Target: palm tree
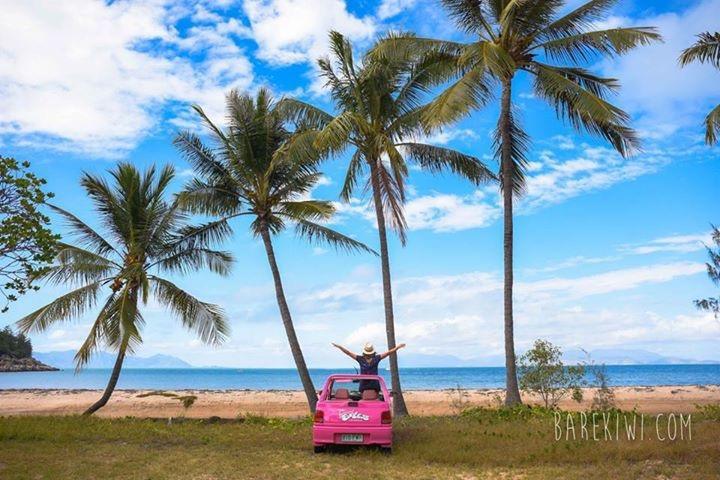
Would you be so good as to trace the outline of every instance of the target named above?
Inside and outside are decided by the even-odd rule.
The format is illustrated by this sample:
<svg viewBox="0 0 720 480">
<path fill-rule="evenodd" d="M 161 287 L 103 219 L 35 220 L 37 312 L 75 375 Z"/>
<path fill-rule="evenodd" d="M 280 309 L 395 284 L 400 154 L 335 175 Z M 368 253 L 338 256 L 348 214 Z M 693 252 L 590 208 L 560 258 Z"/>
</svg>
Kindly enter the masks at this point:
<svg viewBox="0 0 720 480">
<path fill-rule="evenodd" d="M 583 130 L 606 139 L 623 156 L 630 154 L 639 144 L 634 131 L 628 127 L 629 115 L 607 101 L 607 96 L 619 88 L 617 79 L 600 77 L 577 65 L 597 57 L 620 55 L 638 46 L 661 38 L 652 27 L 593 29 L 595 22 L 602 19 L 617 0 L 592 0 L 564 15 L 558 15 L 565 0 L 442 0 L 459 29 L 474 38 L 470 43 L 455 42 L 422 38 L 400 34 L 393 35 L 377 48 L 373 55 L 382 58 L 406 57 L 411 54 L 424 55 L 434 51 L 448 65 L 447 56 L 456 59 L 450 65 L 455 71 L 455 80 L 423 111 L 423 120 L 431 126 L 456 120 L 491 101 L 496 86 L 500 91 L 500 111 L 494 139 L 504 210 L 504 325 L 506 368 L 506 405 L 513 405 L 521 402 L 517 381 L 514 341 L 513 296 L 513 202 L 524 190 L 529 138 L 517 118 L 512 101 L 513 82 L 519 72 L 532 76 L 535 95 L 549 103 L 556 111 L 557 115 L 578 130 Z M 570 66 L 555 66 L 548 62 L 568 62 Z"/>
<path fill-rule="evenodd" d="M 342 250 L 374 252 L 363 244 L 315 222 L 328 220 L 336 210 L 330 202 L 306 198 L 322 175 L 316 169 L 319 158 L 317 151 L 300 141 L 292 144 L 288 141 L 295 136 L 311 139 L 315 133 L 305 129 L 303 124 L 296 124 L 296 132 L 287 130 L 288 119 L 271 97 L 267 89 L 260 89 L 255 99 L 247 95 L 232 91 L 226 96 L 228 127 L 224 130 L 214 124 L 199 106 L 192 106 L 206 126 L 213 145 L 207 146 L 195 133 L 183 132 L 175 138 L 175 144 L 194 167 L 197 177 L 189 182 L 181 194 L 181 202 L 189 211 L 220 217 L 197 228 L 195 234 L 205 237 L 220 237 L 230 232 L 229 220 L 242 216 L 253 218 L 250 227 L 253 234 L 262 239 L 273 276 L 278 306 L 290 347 L 310 408 L 314 413 L 317 398 L 292 321 L 271 239 L 286 228 L 288 222 L 295 225 L 297 234 L 313 242 L 323 242 Z"/>
<path fill-rule="evenodd" d="M 387 343 L 390 350 L 396 346 L 391 280 L 386 228 L 388 224 L 396 231 L 403 246 L 406 240 L 406 223 L 403 213 L 403 204 L 405 200 L 405 182 L 409 172 L 406 158 L 413 160 L 420 167 L 431 172 L 450 170 L 467 178 L 476 185 L 494 179 L 493 174 L 477 159 L 450 149 L 425 144 L 416 140 L 430 133 L 420 122 L 424 106 L 421 99 L 440 71 L 433 56 L 417 61 L 410 57 L 388 61 L 365 56 L 362 65 L 355 65 L 351 44 L 339 32 L 330 32 L 330 44 L 332 57 L 319 60 L 319 66 L 339 113 L 334 116 L 306 103 L 291 99 L 284 100 L 281 105 L 290 115 L 318 128 L 317 134 L 312 140 L 312 145 L 324 153 L 337 154 L 351 146 L 353 150 L 340 196 L 345 201 L 349 201 L 362 177 L 366 173 L 365 190 L 371 190 L 379 233 Z M 395 415 L 406 415 L 407 410 L 402 393 L 396 353 L 389 355 Z M 310 139 L 303 139 L 308 145 Z"/>
<path fill-rule="evenodd" d="M 706 246 L 709 260 L 706 264 L 707 269 L 707 273 L 710 279 L 716 286 L 720 286 L 720 229 L 712 225 L 712 240 L 715 245 L 714 250 L 711 246 Z M 716 318 L 720 315 L 720 295 L 717 297 L 712 297 L 704 299 L 695 300 L 695 304 L 698 309 L 713 312 Z"/>
<path fill-rule="evenodd" d="M 132 353 L 142 342 L 141 330 L 145 322 L 138 304 L 146 305 L 150 296 L 173 312 L 182 322 L 183 326 L 196 333 L 202 341 L 214 345 L 221 343 L 227 336 L 229 329 L 224 313 L 218 306 L 203 302 L 159 275 L 164 274 L 184 274 L 205 268 L 222 275 L 228 274 L 232 261 L 230 254 L 211 249 L 212 239 L 195 236 L 177 202 L 165 201 L 166 190 L 174 175 L 174 169 L 168 166 L 157 172 L 153 166 L 142 174 L 130 163 L 121 163 L 109 173 L 114 181 L 110 185 L 105 179 L 86 173 L 81 177 L 81 184 L 93 203 L 103 229 L 101 234 L 71 213 L 59 207 L 51 207 L 66 220 L 72 233 L 78 240 L 76 244 L 59 243 L 55 263 L 41 273 L 40 277 L 51 283 L 78 287 L 18 321 L 21 332 L 43 331 L 57 323 L 79 317 L 95 306 L 103 292 L 107 292 L 88 336 L 75 356 L 77 370 L 81 369 L 100 346 L 104 345 L 116 351 L 117 357 L 107 386 L 101 398 L 84 412 L 89 415 L 105 405 L 115 389 L 125 356 Z"/>
<path fill-rule="evenodd" d="M 720 32 L 711 33 L 705 32 L 697 35 L 698 39 L 695 44 L 683 51 L 679 59 L 680 65 L 683 67 L 693 62 L 708 63 L 720 70 Z M 705 140 L 708 145 L 714 145 L 717 141 L 717 137 L 720 132 L 720 104 L 719 104 L 711 110 L 705 119 Z"/>
</svg>

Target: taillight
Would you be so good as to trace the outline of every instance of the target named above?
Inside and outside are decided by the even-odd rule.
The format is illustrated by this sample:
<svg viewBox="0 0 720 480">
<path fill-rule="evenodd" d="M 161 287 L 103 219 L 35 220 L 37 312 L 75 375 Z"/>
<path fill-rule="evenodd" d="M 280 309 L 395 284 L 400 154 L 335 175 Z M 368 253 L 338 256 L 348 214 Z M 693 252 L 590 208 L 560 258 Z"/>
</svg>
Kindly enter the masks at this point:
<svg viewBox="0 0 720 480">
<path fill-rule="evenodd" d="M 324 421 L 324 412 L 320 410 L 318 410 L 315 412 L 314 419 L 314 423 L 323 423 Z"/>
<path fill-rule="evenodd" d="M 389 410 L 387 411 L 383 411 L 381 415 L 381 423 L 384 424 L 391 424 L 392 422 L 392 416 L 390 411 Z"/>
</svg>

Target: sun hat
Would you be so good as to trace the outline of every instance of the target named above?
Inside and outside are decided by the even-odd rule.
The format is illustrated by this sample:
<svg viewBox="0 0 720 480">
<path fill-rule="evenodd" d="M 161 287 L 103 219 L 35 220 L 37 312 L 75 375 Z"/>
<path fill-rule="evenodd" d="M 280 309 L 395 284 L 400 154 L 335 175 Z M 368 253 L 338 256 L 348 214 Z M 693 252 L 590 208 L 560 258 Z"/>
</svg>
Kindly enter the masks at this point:
<svg viewBox="0 0 720 480">
<path fill-rule="evenodd" d="M 363 355 L 373 355 L 376 353 L 373 345 L 369 342 L 365 344 L 363 351 Z"/>
</svg>

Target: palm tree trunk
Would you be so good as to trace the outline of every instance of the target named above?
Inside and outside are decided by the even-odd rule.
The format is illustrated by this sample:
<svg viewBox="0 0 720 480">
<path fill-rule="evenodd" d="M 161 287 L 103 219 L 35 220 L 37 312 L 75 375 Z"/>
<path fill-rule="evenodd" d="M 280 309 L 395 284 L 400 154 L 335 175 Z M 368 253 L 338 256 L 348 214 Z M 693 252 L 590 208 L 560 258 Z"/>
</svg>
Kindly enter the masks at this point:
<svg viewBox="0 0 720 480">
<path fill-rule="evenodd" d="M 288 340 L 293 358 L 305 392 L 310 410 L 313 414 L 315 412 L 317 400 L 317 394 L 304 359 L 304 358 L 294 327 L 288 305 L 287 304 L 279 271 L 276 261 L 270 235 L 266 225 L 261 225 L 261 236 L 263 240 L 274 281 L 277 300 L 281 316 Z"/>
<path fill-rule="evenodd" d="M 127 342 L 122 342 L 108 383 L 104 392 L 101 398 L 87 409 L 83 414 L 83 415 L 87 416 L 92 414 L 107 404 L 115 388 L 121 372 L 122 366 L 126 354 Z"/>
<path fill-rule="evenodd" d="M 396 345 L 390 268 L 385 219 L 377 173 L 377 168 L 371 161 L 371 181 L 379 235 L 383 288 L 385 318 L 388 349 L 393 349 Z M 393 398 L 393 408 L 395 416 L 404 416 L 409 414 L 404 399 L 400 382 L 399 370 L 396 352 L 389 355 L 391 378 L 391 383 Z"/>
<path fill-rule="evenodd" d="M 512 406 L 521 403 L 517 377 L 514 341 L 513 294 L 513 183 L 514 166 L 512 157 L 511 120 L 512 111 L 511 98 L 511 78 L 503 79 L 499 126 L 501 141 L 502 190 L 504 209 L 504 330 L 506 374 L 506 389 L 505 406 Z"/>
</svg>

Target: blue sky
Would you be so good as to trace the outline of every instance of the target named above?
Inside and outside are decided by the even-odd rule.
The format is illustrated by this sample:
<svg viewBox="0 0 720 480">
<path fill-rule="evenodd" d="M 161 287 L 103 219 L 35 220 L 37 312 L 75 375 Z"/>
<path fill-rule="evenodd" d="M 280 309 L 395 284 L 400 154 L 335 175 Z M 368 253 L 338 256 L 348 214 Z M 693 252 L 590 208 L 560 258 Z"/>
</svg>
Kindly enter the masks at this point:
<svg viewBox="0 0 720 480">
<path fill-rule="evenodd" d="M 679 70 L 675 59 L 696 33 L 718 27 L 711 23 L 720 16 L 720 0 L 697 1 L 622 1 L 603 25 L 651 25 L 659 27 L 666 43 L 643 48 L 620 59 L 591 63 L 592 71 L 619 78 L 624 88 L 614 101 L 629 112 L 644 141 L 644 152 L 625 161 L 597 139 L 578 134 L 557 120 L 553 111 L 532 95 L 526 79 L 519 78 L 514 97 L 533 142 L 527 195 L 516 207 L 516 342 L 521 352 L 536 338 L 546 338 L 567 349 L 641 349 L 676 357 L 719 360 L 720 322 L 694 308 L 691 300 L 714 293 L 703 267 L 710 222 L 718 222 L 720 150 L 703 146 L 701 119 L 720 98 L 720 73 L 702 65 Z M 327 93 L 315 74 L 315 59 L 327 52 L 327 31 L 333 27 L 348 36 L 360 52 L 387 29 L 413 30 L 428 37 L 461 38 L 435 0 L 228 0 L 200 3 L 168 0 L 104 2 L 81 0 L 73 2 L 28 1 L 5 4 L 0 22 L 0 153 L 31 161 L 63 206 L 92 223 L 92 209 L 77 182 L 82 171 L 103 172 L 120 158 L 142 165 L 172 163 L 178 168 L 177 189 L 191 172 L 170 143 L 178 129 L 197 127 L 187 105 L 198 102 L 214 118 L 222 120 L 223 96 L 230 88 L 252 91 L 265 84 L 279 95 L 293 95 L 331 109 Z M 490 358 L 502 353 L 502 228 L 496 188 L 475 188 L 449 175 L 435 177 L 413 170 L 406 212 L 411 232 L 405 249 L 392 239 L 391 260 L 395 282 L 397 335 L 413 354 L 450 354 L 463 358 Z M 177 281 L 202 299 L 223 304 L 232 322 L 232 338 L 221 348 L 204 347 L 157 305 L 147 305 L 142 355 L 170 353 L 197 365 L 290 367 L 292 363 L 279 317 L 264 251 L 240 220 L 227 247 L 238 257 L 233 275 L 225 279 L 203 273 Z M 306 245 L 289 233 L 276 239 L 276 250 L 299 335 L 310 367 L 342 365 L 346 360 L 328 345 L 335 340 L 356 349 L 366 340 L 385 345 L 378 261 L 367 255 L 347 256 Z M 498 110 L 492 105 L 429 140 L 484 158 L 493 169 L 490 136 Z M 365 197 L 339 208 L 334 227 L 374 246 L 378 238 Z M 31 337 L 38 351 L 76 349 L 88 331 L 89 316 Z M 325 180 L 312 192 L 313 197 L 336 200 L 347 159 L 343 157 L 324 165 Z M 63 290 L 49 287 L 19 300 L 0 320 L 0 325 L 10 324 Z"/>
</svg>

